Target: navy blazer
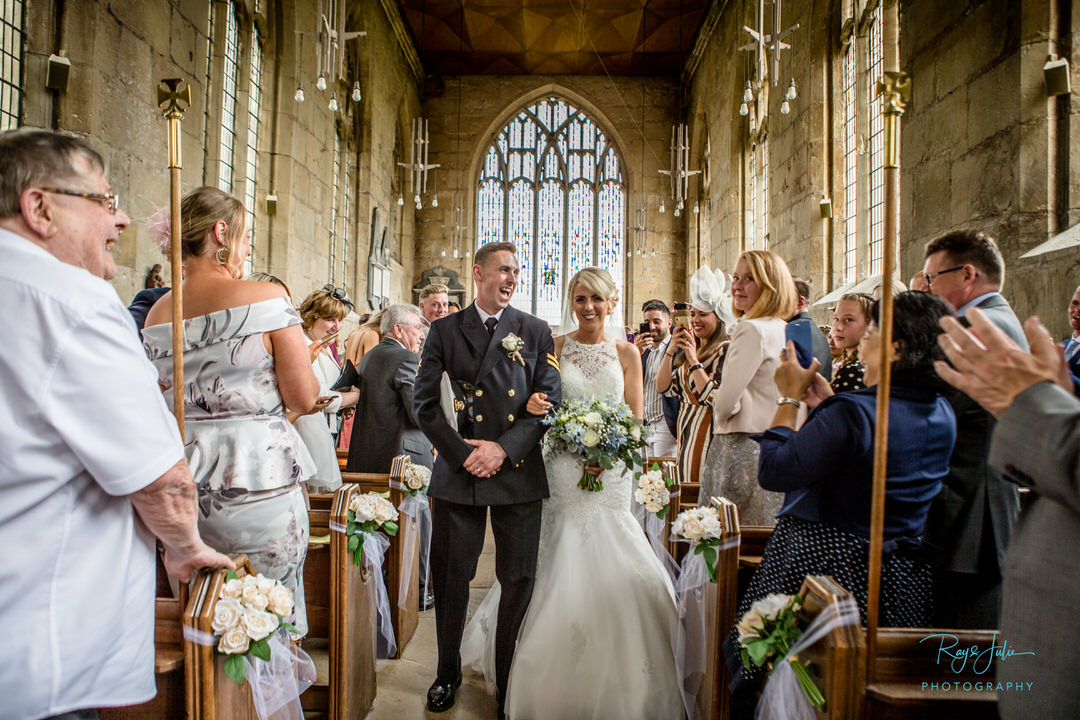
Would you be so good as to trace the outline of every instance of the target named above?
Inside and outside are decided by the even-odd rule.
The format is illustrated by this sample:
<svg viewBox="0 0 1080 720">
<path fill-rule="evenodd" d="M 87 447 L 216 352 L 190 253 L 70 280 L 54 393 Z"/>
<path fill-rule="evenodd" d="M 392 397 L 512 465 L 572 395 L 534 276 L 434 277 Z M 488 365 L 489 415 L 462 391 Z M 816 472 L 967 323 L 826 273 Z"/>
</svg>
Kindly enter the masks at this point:
<svg viewBox="0 0 1080 720">
<path fill-rule="evenodd" d="M 678 396 L 661 395 L 661 400 L 665 422 L 670 432 L 673 436 L 677 437 L 677 421 L 680 410 L 681 400 Z M 642 355 L 642 377 L 645 378 L 645 372 L 647 359 L 654 350 L 648 349 Z M 656 392 L 655 385 L 651 391 Z M 648 387 L 644 390 L 648 392 Z"/>
<path fill-rule="evenodd" d="M 414 392 L 415 413 L 421 429 L 438 451 L 428 496 L 464 505 L 498 505 L 528 502 L 545 498 L 549 493 L 540 442 L 548 427 L 542 424 L 542 417 L 530 415 L 525 408 L 531 393 L 542 392 L 556 408 L 561 402 L 561 382 L 551 329 L 544 321 L 509 306 L 504 309 L 493 335 L 489 335 L 473 303 L 463 310 L 434 321 L 426 341 Z M 471 385 L 471 413 L 455 431 L 446 420 L 440 404 L 440 384 L 444 370 L 453 382 Z M 466 438 L 496 441 L 508 455 L 501 468 L 490 478 L 478 478 L 461 467 L 474 448 L 465 442 Z M 513 358 L 501 343 L 511 332 L 522 340 L 521 362 Z"/>
<path fill-rule="evenodd" d="M 758 481 L 763 489 L 787 493 L 779 515 L 826 523 L 844 531 L 868 537 L 870 529 L 876 402 L 876 387 L 835 394 L 813 411 L 799 432 L 778 426 L 756 436 L 760 443 Z M 942 486 L 956 438 L 955 415 L 946 399 L 932 391 L 893 385 L 889 405 L 889 450 L 887 464 L 885 519 L 885 539 L 920 536 L 932 501 Z"/>
</svg>

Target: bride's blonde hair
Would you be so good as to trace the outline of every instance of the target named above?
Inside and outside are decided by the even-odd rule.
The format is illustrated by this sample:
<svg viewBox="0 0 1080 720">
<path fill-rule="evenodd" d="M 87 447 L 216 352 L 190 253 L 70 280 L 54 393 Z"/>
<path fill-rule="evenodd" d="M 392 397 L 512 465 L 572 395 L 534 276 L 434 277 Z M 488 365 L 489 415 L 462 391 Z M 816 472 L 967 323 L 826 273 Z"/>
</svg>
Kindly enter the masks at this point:
<svg viewBox="0 0 1080 720">
<path fill-rule="evenodd" d="M 618 290 L 607 270 L 596 267 L 588 267 L 580 270 L 572 276 L 567 286 L 567 295 L 568 301 L 571 306 L 573 302 L 572 298 L 573 290 L 577 284 L 581 284 L 588 290 L 596 294 L 604 300 L 609 303 L 609 314 L 613 312 L 619 300 Z"/>
</svg>

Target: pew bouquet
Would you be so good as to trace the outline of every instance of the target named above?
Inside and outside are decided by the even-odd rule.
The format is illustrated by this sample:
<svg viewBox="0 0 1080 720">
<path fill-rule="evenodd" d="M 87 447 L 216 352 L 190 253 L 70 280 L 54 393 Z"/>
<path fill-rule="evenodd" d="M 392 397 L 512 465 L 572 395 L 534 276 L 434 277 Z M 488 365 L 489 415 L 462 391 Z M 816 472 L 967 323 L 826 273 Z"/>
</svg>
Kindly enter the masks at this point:
<svg viewBox="0 0 1080 720">
<path fill-rule="evenodd" d="M 225 670 L 228 677 L 238 683 L 243 683 L 246 672 L 245 657 L 257 658 L 269 662 L 271 658 L 270 639 L 280 627 L 297 634 L 298 629 L 284 619 L 293 613 L 293 592 L 279 581 L 266 578 L 261 574 L 247 575 L 241 579 L 231 570 L 226 573 L 226 581 L 222 587 L 215 607 L 212 625 L 219 653 L 227 655 Z"/>
<path fill-rule="evenodd" d="M 657 518 L 663 519 L 669 510 L 671 494 L 669 489 L 673 484 L 673 479 L 663 474 L 658 464 L 654 462 L 650 470 L 636 474 L 637 482 L 637 488 L 634 493 L 635 500 L 644 506 L 647 512 L 655 514 Z"/>
<path fill-rule="evenodd" d="M 790 650 L 803 634 L 802 622 L 797 614 L 803 599 L 798 595 L 772 594 L 755 602 L 735 626 L 738 633 L 741 657 L 745 667 L 770 665 L 770 675 L 777 669 L 776 660 L 786 661 L 791 667 L 806 698 L 817 711 L 823 711 L 826 699 L 811 678 L 809 664 L 799 660 L 796 656 L 788 657 Z"/>
<path fill-rule="evenodd" d="M 673 534 L 691 542 L 694 554 L 703 556 L 710 582 L 716 583 L 715 565 L 718 558 L 718 551 L 722 529 L 716 506 L 689 508 L 681 512 L 672 523 L 671 530 Z"/>
<path fill-rule="evenodd" d="M 422 492 L 426 492 L 430 483 L 431 475 L 431 470 L 422 465 L 417 464 L 410 462 L 405 464 L 403 480 L 403 490 L 411 495 L 415 496 Z"/>
<path fill-rule="evenodd" d="M 389 500 L 373 492 L 355 494 L 349 504 L 345 533 L 348 537 L 347 550 L 352 553 L 355 565 L 361 565 L 363 558 L 364 535 L 373 534 L 381 530 L 391 536 L 398 532 L 398 512 Z"/>
<path fill-rule="evenodd" d="M 603 489 L 601 478 L 602 471 L 613 469 L 615 461 L 621 460 L 628 468 L 644 463 L 640 450 L 645 446 L 648 430 L 632 413 L 628 405 L 620 399 L 598 399 L 591 397 L 562 402 L 557 412 L 546 416 L 542 422 L 551 427 L 546 436 L 552 448 L 583 456 L 585 463 L 583 473 L 578 485 L 582 490 L 599 491 Z"/>
</svg>

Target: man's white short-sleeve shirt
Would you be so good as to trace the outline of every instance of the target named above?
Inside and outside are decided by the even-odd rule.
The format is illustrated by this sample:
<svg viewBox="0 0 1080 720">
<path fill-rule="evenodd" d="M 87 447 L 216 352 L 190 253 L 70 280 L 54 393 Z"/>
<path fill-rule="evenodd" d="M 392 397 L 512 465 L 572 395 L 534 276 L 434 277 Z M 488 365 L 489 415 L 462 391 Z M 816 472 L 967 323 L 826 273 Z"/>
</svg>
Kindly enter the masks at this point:
<svg viewBox="0 0 1080 720">
<path fill-rule="evenodd" d="M 0 672 L 0 718 L 32 719 L 87 707 L 134 704 L 154 696 L 154 540 L 125 496 L 147 486 L 183 458 L 183 444 L 157 384 L 157 374 L 143 353 L 132 319 L 109 284 L 82 269 L 64 263 L 25 238 L 0 229 L 0 388 L 0 542 L 5 558 L 0 564 L 0 625 L 3 629 L 3 668 Z"/>
</svg>

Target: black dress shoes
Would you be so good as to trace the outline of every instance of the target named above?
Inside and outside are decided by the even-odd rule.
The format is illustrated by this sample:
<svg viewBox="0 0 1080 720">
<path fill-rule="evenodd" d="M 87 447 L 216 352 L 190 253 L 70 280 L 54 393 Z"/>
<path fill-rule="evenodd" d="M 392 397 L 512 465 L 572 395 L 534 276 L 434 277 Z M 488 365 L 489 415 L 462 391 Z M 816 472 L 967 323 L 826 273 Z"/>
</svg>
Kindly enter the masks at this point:
<svg viewBox="0 0 1080 720">
<path fill-rule="evenodd" d="M 429 689 L 427 696 L 427 709 L 432 712 L 443 712 L 449 709 L 454 705 L 455 699 L 455 692 L 462 682 L 462 676 L 459 674 L 455 682 L 451 683 L 446 683 L 437 679 Z"/>
</svg>

